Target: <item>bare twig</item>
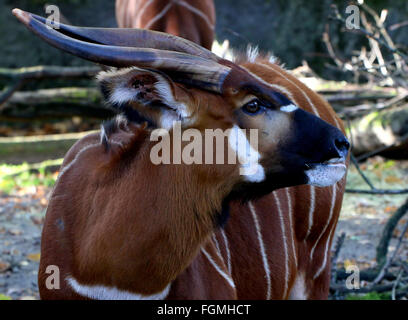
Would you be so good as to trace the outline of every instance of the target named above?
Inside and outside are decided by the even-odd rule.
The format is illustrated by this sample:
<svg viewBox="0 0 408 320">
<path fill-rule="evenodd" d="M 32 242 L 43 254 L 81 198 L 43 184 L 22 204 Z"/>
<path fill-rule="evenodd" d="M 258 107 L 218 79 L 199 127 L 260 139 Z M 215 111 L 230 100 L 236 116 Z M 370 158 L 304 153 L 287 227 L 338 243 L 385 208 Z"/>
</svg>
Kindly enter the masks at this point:
<svg viewBox="0 0 408 320">
<path fill-rule="evenodd" d="M 377 262 L 377 265 L 382 267 L 382 272 L 385 273 L 392 260 L 394 256 L 387 262 L 388 249 L 391 238 L 394 230 L 403 216 L 408 213 L 408 198 L 405 202 L 391 217 L 384 228 L 381 238 L 377 247 L 377 254 L 376 258 Z M 408 222 L 404 229 L 402 236 L 406 233 L 408 226 Z M 379 273 L 377 281 L 378 282 L 381 277 Z M 400 239 L 404 239 L 401 236 Z"/>
<path fill-rule="evenodd" d="M 35 66 L 37 67 L 22 68 L 16 69 L 0 68 L 0 78 L 12 79 L 12 84 L 4 89 L 0 94 L 0 106 L 5 103 L 8 99 L 28 81 L 32 80 L 43 79 L 68 78 L 93 78 L 101 69 L 98 67 L 69 67 L 47 66 Z"/>
<path fill-rule="evenodd" d="M 9 86 L 8 86 L 0 92 L 0 106 L 10 98 L 14 93 L 15 92 L 21 88 L 25 82 L 25 79 L 19 79 L 15 81 Z"/>
<path fill-rule="evenodd" d="M 404 53 L 399 50 L 400 49 L 390 47 L 383 39 L 377 37 L 372 33 L 365 29 L 360 27 L 359 29 L 353 29 L 354 32 L 362 33 L 364 35 L 376 41 L 383 46 L 387 48 L 390 52 L 395 53 L 396 53 L 405 59 L 408 59 L 408 56 Z M 336 21 L 341 22 L 346 25 L 346 21 L 344 17 L 342 17 L 336 5 L 332 5 L 333 10 L 334 12 L 334 16 L 330 16 L 329 19 Z"/>
<path fill-rule="evenodd" d="M 98 67 L 71 67 L 49 66 L 35 66 L 33 67 L 13 69 L 5 68 L 0 68 L 0 78 L 23 79 L 30 80 L 34 79 L 57 78 L 72 78 L 93 77 L 102 69 Z"/>
<path fill-rule="evenodd" d="M 373 190 L 377 190 L 368 178 L 361 169 L 359 165 L 357 160 L 356 159 L 352 153 L 351 155 L 351 160 L 354 165 L 362 178 L 368 184 L 372 191 Z"/>
<path fill-rule="evenodd" d="M 374 105 L 369 105 L 367 104 L 350 107 L 346 108 L 339 112 L 337 113 L 341 116 L 339 117 L 343 117 L 346 115 L 350 116 L 354 116 L 359 113 L 371 111 L 381 111 L 389 109 L 394 107 L 407 100 L 408 98 L 408 92 L 403 92 L 405 93 L 400 94 L 395 97 L 392 98 L 387 101 L 382 103 L 378 103 Z"/>
<path fill-rule="evenodd" d="M 391 293 L 392 300 L 396 300 L 396 290 L 398 287 L 400 283 L 403 273 L 404 273 L 404 269 L 401 267 L 396 280 L 392 289 L 392 295 Z"/>
<path fill-rule="evenodd" d="M 378 189 L 370 190 L 350 189 L 346 189 L 346 192 L 352 194 L 361 194 L 380 195 L 395 195 L 408 194 L 408 189 L 392 190 L 386 190 Z"/>
<path fill-rule="evenodd" d="M 399 28 L 406 26 L 408 26 L 408 21 L 403 21 L 403 22 L 391 25 L 389 28 L 390 31 L 394 31 L 398 29 Z"/>
<path fill-rule="evenodd" d="M 374 284 L 376 284 L 380 282 L 382 280 L 388 269 L 392 264 L 400 248 L 405 235 L 408 229 L 408 221 L 405 225 L 403 230 L 398 240 L 398 242 L 395 250 L 392 256 L 388 258 L 386 262 L 380 271 L 378 276 L 377 277 L 374 281 Z"/>
</svg>

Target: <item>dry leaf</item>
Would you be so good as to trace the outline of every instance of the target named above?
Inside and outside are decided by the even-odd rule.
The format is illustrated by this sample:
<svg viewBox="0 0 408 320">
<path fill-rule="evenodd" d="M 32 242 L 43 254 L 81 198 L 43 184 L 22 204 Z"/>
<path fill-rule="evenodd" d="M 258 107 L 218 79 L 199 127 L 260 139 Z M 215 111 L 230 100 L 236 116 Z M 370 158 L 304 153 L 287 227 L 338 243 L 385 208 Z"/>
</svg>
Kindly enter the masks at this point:
<svg viewBox="0 0 408 320">
<path fill-rule="evenodd" d="M 6 272 L 8 269 L 9 271 L 10 265 L 9 263 L 0 261 L 0 273 Z"/>
<path fill-rule="evenodd" d="M 400 184 L 401 182 L 402 184 L 403 180 L 395 176 L 387 176 L 385 179 L 386 182 L 391 184 L 396 183 Z"/>
<path fill-rule="evenodd" d="M 31 254 L 27 255 L 27 258 L 32 261 L 37 262 L 40 260 L 40 253 L 34 253 L 36 254 Z"/>
</svg>

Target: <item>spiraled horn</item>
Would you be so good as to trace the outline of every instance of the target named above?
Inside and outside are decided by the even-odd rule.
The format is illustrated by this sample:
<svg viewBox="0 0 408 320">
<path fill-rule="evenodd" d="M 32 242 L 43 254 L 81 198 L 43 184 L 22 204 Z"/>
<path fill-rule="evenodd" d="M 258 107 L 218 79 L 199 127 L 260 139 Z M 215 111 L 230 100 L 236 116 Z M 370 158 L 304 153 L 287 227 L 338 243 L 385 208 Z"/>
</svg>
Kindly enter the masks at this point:
<svg viewBox="0 0 408 320">
<path fill-rule="evenodd" d="M 137 66 L 143 68 L 149 68 L 167 71 L 177 76 L 180 80 L 205 89 L 221 93 L 223 89 L 224 82 L 231 70 L 230 66 L 220 64 L 212 59 L 181 52 L 158 49 L 145 48 L 146 44 L 141 48 L 128 45 L 143 42 L 143 35 L 149 39 L 151 31 L 142 32 L 138 30 L 134 31 L 138 40 L 130 40 L 132 30 L 127 30 L 126 35 L 118 30 L 118 34 L 122 35 L 122 40 L 114 39 L 116 33 L 109 29 L 79 28 L 65 26 L 60 30 L 54 29 L 46 25 L 46 20 L 19 9 L 14 9 L 13 13 L 27 28 L 53 46 L 84 59 L 114 67 L 124 67 Z M 118 45 L 120 42 L 126 46 Z M 164 36 L 160 41 L 164 42 Z M 154 43 L 150 41 L 149 45 Z"/>
<path fill-rule="evenodd" d="M 217 55 L 195 43 L 179 37 L 165 33 L 150 30 L 140 29 L 112 28 L 88 28 L 72 26 L 60 23 L 58 31 L 68 36 L 72 36 L 78 39 L 99 44 L 118 46 L 144 48 L 151 48 L 185 53 L 211 60 L 218 61 L 221 60 Z M 46 18 L 31 13 L 30 16 L 46 25 Z"/>
</svg>

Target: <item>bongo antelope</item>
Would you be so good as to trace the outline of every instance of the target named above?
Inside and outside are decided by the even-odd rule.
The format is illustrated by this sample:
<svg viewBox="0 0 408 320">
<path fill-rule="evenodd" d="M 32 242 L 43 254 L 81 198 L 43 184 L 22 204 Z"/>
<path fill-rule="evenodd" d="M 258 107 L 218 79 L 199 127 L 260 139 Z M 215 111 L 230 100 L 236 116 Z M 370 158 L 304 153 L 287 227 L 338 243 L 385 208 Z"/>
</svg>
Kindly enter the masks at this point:
<svg viewBox="0 0 408 320">
<path fill-rule="evenodd" d="M 200 46 L 178 37 L 146 30 L 85 28 L 63 25 L 57 30 L 47 28 L 44 18 L 16 9 L 13 14 L 32 31 L 53 46 L 91 61 L 118 68 L 101 74 L 98 78 L 104 95 L 113 108 L 119 108 L 124 115 L 103 126 L 100 134 L 92 134 L 78 141 L 66 155 L 48 207 L 43 231 L 39 280 L 40 295 L 44 299 L 323 299 L 328 295 L 330 263 L 329 253 L 344 190 L 349 145 L 341 123 L 327 102 L 275 63 L 255 54 L 234 63 L 220 58 Z M 180 122 L 184 131 L 193 128 L 202 132 L 207 129 L 259 129 L 257 174 L 250 176 L 239 175 L 241 164 L 183 164 L 153 165 L 148 155 L 156 142 L 151 141 L 152 132 L 159 128 L 169 128 L 168 123 L 176 119 Z M 61 280 L 60 289 L 48 288 L 49 266 L 58 266 Z M 226 139 L 224 143 L 229 149 L 235 146 Z"/>
<path fill-rule="evenodd" d="M 215 23 L 215 9 L 213 0 L 120 0 L 116 0 L 116 17 L 119 28 L 134 28 L 155 30 L 179 36 L 194 42 L 210 50 L 214 41 Z"/>
</svg>

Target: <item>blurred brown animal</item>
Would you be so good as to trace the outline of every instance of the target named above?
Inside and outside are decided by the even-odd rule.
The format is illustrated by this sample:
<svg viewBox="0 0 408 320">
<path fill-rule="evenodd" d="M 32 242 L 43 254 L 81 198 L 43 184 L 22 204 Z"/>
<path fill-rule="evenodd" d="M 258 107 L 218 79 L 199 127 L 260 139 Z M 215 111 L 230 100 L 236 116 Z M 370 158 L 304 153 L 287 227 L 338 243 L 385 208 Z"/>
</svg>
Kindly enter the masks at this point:
<svg viewBox="0 0 408 320">
<path fill-rule="evenodd" d="M 185 38 L 202 46 L 210 50 L 214 40 L 214 35 L 216 15 L 213 0 L 116 0 L 116 17 L 119 28 L 135 28 L 146 29 L 164 32 Z"/>
</svg>

